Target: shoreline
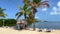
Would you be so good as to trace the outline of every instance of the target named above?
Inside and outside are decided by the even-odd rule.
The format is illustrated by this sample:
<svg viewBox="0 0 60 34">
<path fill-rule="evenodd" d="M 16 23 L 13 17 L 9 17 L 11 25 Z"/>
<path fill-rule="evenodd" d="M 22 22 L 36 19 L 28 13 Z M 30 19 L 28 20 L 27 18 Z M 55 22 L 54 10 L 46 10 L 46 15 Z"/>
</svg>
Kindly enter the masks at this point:
<svg viewBox="0 0 60 34">
<path fill-rule="evenodd" d="M 29 30 L 16 30 L 12 28 L 0 28 L 0 34 L 59 34 L 60 32 L 60 30 L 51 30 L 51 32 L 46 32 L 46 31 L 42 29 L 42 31 L 41 32 L 37 31 L 41 29 L 36 28 L 35 32 L 34 30 L 33 32 L 32 28 L 29 28 Z"/>
</svg>

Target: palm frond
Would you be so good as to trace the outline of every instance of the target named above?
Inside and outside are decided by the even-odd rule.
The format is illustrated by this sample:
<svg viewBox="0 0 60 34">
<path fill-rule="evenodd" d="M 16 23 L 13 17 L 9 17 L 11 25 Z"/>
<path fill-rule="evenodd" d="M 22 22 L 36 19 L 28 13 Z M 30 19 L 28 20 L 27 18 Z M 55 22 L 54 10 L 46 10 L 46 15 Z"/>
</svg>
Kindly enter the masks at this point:
<svg viewBox="0 0 60 34">
<path fill-rule="evenodd" d="M 20 6 L 17 7 L 21 10 L 24 9 Z"/>
<path fill-rule="evenodd" d="M 33 0 L 33 2 L 35 2 L 37 4 L 42 1 L 40 0 Z"/>
<path fill-rule="evenodd" d="M 32 7 L 36 7 L 36 3 L 35 2 L 31 2 L 29 3 Z"/>
<path fill-rule="evenodd" d="M 29 0 L 23 0 L 24 3 L 29 3 L 31 1 Z"/>
<path fill-rule="evenodd" d="M 6 17 L 5 14 L 0 14 L 0 18 L 1 17 L 5 18 Z"/>
<path fill-rule="evenodd" d="M 0 15 L 8 16 L 8 15 L 3 13 L 3 14 Z"/>
<path fill-rule="evenodd" d="M 50 5 L 49 6 L 48 1 L 43 1 L 45 2 L 40 2 L 38 5 L 38 7 L 43 7 L 41 6 L 49 7 Z"/>
<path fill-rule="evenodd" d="M 26 10 L 27 9 L 29 5 L 25 3 L 24 2 L 24 6 L 23 9 Z"/>
<path fill-rule="evenodd" d="M 3 11 L 7 9 L 4 9 L 0 8 L 0 16 L 2 17 L 6 17 L 6 16 Z"/>
<path fill-rule="evenodd" d="M 25 10 L 21 10 L 21 13 L 25 14 Z"/>
<path fill-rule="evenodd" d="M 14 15 L 16 16 L 21 13 L 19 12 Z"/>
<path fill-rule="evenodd" d="M 32 8 L 34 15 L 37 11 L 37 9 L 33 7 Z"/>
<path fill-rule="evenodd" d="M 44 3 L 42 4 L 46 6 L 44 7 L 49 7 L 50 5 L 48 3 Z"/>
<path fill-rule="evenodd" d="M 28 15 L 32 13 L 29 11 L 26 12 L 27 16 Z"/>
<path fill-rule="evenodd" d="M 17 20 L 20 19 L 18 18 L 24 14 L 21 13 L 16 15 L 19 15 L 17 16 Z"/>
</svg>

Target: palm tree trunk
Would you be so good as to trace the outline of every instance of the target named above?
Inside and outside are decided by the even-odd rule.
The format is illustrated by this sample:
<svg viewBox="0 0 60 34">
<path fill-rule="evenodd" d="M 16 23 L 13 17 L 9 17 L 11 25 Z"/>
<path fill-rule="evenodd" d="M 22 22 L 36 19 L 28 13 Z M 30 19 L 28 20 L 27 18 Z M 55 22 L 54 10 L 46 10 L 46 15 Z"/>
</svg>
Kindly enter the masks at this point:
<svg viewBox="0 0 60 34">
<path fill-rule="evenodd" d="M 33 22 L 35 18 L 35 14 L 37 11 L 35 7 L 32 7 L 33 11 Z M 33 30 L 35 30 L 35 23 L 33 23 Z"/>
<path fill-rule="evenodd" d="M 33 31 L 35 31 L 35 23 L 33 23 Z"/>
<path fill-rule="evenodd" d="M 35 32 L 35 23 L 33 23 L 33 29 Z M 35 15 L 34 13 L 34 17 L 35 19 Z M 33 20 L 34 22 L 34 19 Z"/>
<path fill-rule="evenodd" d="M 25 19 L 26 21 L 26 14 L 24 14 Z"/>
<path fill-rule="evenodd" d="M 26 10 L 24 16 L 26 23 L 27 21 L 26 18 L 27 20 L 26 12 Z M 27 24 L 26 27 L 24 28 L 27 28 Z"/>
<path fill-rule="evenodd" d="M 26 10 L 24 15 L 25 21 L 27 17 L 26 16 Z"/>
</svg>

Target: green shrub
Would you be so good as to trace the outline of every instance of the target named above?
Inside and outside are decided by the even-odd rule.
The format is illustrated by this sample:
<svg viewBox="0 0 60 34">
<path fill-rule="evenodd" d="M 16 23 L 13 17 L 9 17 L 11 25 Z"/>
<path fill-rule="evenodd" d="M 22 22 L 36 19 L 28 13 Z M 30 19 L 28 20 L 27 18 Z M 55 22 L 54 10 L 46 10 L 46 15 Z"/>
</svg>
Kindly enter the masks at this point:
<svg viewBox="0 0 60 34">
<path fill-rule="evenodd" d="M 4 27 L 5 26 L 16 26 L 16 20 L 14 19 L 4 19 Z M 0 19 L 0 26 L 2 26 L 3 24 L 3 19 Z"/>
</svg>

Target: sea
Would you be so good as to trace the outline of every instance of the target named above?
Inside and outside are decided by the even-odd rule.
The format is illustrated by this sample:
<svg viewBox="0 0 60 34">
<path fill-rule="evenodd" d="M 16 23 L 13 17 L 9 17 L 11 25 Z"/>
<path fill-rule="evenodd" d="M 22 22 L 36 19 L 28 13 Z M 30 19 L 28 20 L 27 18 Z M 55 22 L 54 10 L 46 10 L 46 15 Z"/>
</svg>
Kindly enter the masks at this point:
<svg viewBox="0 0 60 34">
<path fill-rule="evenodd" d="M 49 29 L 59 29 L 60 31 L 60 22 L 58 21 L 51 21 L 47 22 L 36 22 L 35 24 L 35 28 L 39 28 L 44 29 L 48 28 Z M 33 28 L 33 24 L 29 27 Z"/>
</svg>

